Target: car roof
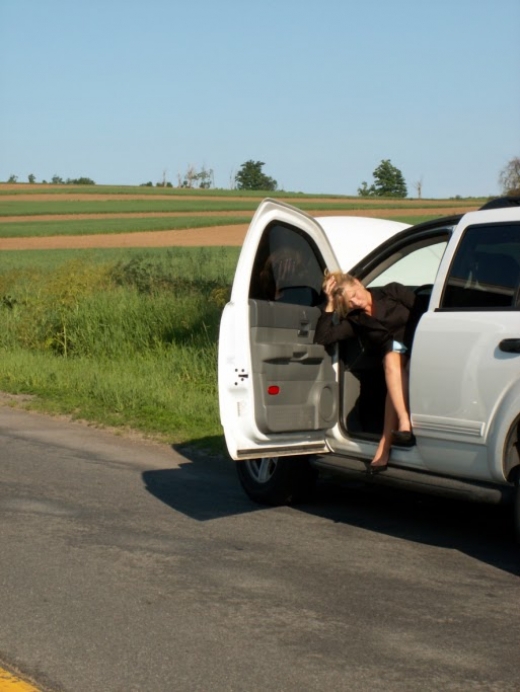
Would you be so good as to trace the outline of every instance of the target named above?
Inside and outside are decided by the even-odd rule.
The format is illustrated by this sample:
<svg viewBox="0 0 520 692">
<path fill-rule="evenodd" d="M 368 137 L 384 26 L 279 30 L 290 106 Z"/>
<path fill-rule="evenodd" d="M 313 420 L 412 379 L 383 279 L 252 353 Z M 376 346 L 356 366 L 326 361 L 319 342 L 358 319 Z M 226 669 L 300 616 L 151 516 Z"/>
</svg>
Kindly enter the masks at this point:
<svg viewBox="0 0 520 692">
<path fill-rule="evenodd" d="M 329 216 L 325 217 L 315 217 L 324 231 L 340 264 L 342 271 L 346 272 L 368 254 L 383 243 L 409 227 L 409 224 L 390 220 L 357 216 Z"/>
</svg>

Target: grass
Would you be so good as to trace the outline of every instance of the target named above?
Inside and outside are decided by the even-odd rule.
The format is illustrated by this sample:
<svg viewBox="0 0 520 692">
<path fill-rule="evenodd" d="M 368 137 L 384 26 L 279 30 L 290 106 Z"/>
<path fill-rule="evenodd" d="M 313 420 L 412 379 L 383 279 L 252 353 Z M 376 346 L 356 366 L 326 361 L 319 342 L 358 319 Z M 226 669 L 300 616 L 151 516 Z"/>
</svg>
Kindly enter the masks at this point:
<svg viewBox="0 0 520 692">
<path fill-rule="evenodd" d="M 199 249 L 195 252 L 148 252 L 94 253 L 80 258 L 61 254 L 58 259 L 35 266 L 28 262 L 4 268 L 0 275 L 0 310 L 3 328 L 0 333 L 0 389 L 10 393 L 36 395 L 27 406 L 54 413 L 67 413 L 75 417 L 112 426 L 128 427 L 173 443 L 216 440 L 214 451 L 223 451 L 217 404 L 216 369 L 218 327 L 222 308 L 227 300 L 236 257 L 216 249 Z"/>
<path fill-rule="evenodd" d="M 0 217 L 25 216 L 90 214 L 104 214 L 108 215 L 162 213 L 241 212 L 247 211 L 253 213 L 258 205 L 256 200 L 243 201 L 214 199 L 186 200 L 173 199 L 169 200 L 132 200 L 80 201 L 76 200 L 64 201 L 2 201 L 0 208 Z M 421 208 L 448 209 L 458 206 L 474 207 L 474 202 L 460 202 L 455 205 L 448 201 L 436 202 L 409 200 L 386 200 L 384 204 L 348 199 L 335 201 L 307 201 L 303 198 L 297 203 L 300 209 L 314 211 L 324 211 L 373 210 L 375 206 L 382 206 L 386 209 L 413 209 L 419 203 Z"/>
<path fill-rule="evenodd" d="M 211 227 L 215 227 L 215 234 L 218 238 L 218 227 L 236 224 L 248 224 L 252 217 L 238 216 L 228 216 L 224 217 L 156 217 L 124 219 L 96 219 L 57 221 L 41 221 L 8 223 L 0 224 L 0 238 L 64 236 L 107 234 L 171 230 L 180 230 Z M 402 215 L 392 216 L 392 220 L 412 224 L 438 218 L 438 214 L 424 215 L 408 215 L 404 210 Z M 380 216 L 385 217 L 384 210 Z M 450 209 L 446 209 L 447 216 Z"/>
<path fill-rule="evenodd" d="M 74 418 L 109 426 L 131 429 L 170 443 L 191 443 L 197 446 L 197 440 L 212 437 L 218 439 L 221 435 L 218 412 L 215 370 L 216 345 L 203 352 L 181 348 L 171 348 L 162 353 L 144 354 L 130 358 L 126 357 L 97 360 L 85 357 L 64 359 L 50 358 L 47 354 L 21 349 L 10 351 L 3 350 L 0 365 L 0 388 L 11 393 L 29 393 L 36 396 L 26 406 L 31 409 L 54 414 L 69 414 Z M 223 444 L 218 442 L 210 451 L 223 452 Z"/>
<path fill-rule="evenodd" d="M 169 200 L 158 199 L 154 200 L 130 200 L 84 201 L 80 200 L 60 201 L 2 201 L 0 208 L 0 217 L 9 216 L 67 215 L 78 214 L 119 214 L 136 213 L 140 214 L 178 212 L 186 213 L 207 212 L 232 212 L 255 211 L 258 202 L 252 201 L 222 200 L 217 198 L 209 200 L 186 200 L 173 198 Z"/>
<path fill-rule="evenodd" d="M 0 218 L 0 237 L 39 237 L 64 235 L 79 235 L 112 234 L 149 231 L 180 230 L 193 228 L 216 227 L 215 233 L 218 233 L 218 227 L 236 224 L 246 224 L 250 222 L 252 216 L 198 217 L 191 216 L 181 217 L 152 217 L 130 218 L 88 219 L 81 220 L 39 221 L 8 223 L 2 223 Z"/>
<path fill-rule="evenodd" d="M 91 266 L 124 264 L 136 259 L 142 259 L 154 264 L 167 262 L 172 274 L 179 277 L 192 278 L 218 279 L 225 283 L 230 283 L 233 277 L 240 250 L 238 247 L 218 247 L 212 248 L 190 247 L 173 247 L 171 248 L 134 248 L 84 249 L 10 251 L 2 254 L 2 260 L 0 264 L 0 275 L 12 272 L 11 277 L 18 273 L 25 273 L 44 276 L 46 272 L 53 272 L 66 263 L 84 263 Z"/>
</svg>

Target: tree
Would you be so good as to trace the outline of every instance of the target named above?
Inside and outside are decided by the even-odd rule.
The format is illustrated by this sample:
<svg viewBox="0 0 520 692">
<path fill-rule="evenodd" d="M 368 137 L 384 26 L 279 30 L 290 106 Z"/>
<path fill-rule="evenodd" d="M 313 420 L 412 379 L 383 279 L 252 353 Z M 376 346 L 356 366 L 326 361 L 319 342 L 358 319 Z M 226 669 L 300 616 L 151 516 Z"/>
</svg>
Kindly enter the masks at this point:
<svg viewBox="0 0 520 692">
<path fill-rule="evenodd" d="M 369 188 L 366 181 L 363 181 L 361 185 L 358 189 L 358 195 L 363 197 L 372 196 L 376 193 L 373 192 L 373 185 Z"/>
<path fill-rule="evenodd" d="M 63 179 L 59 176 L 55 174 L 55 175 L 52 176 L 51 180 L 52 184 L 62 184 L 64 183 Z"/>
<path fill-rule="evenodd" d="M 399 169 L 392 165 L 390 159 L 382 160 L 378 167 L 373 171 L 374 183 L 369 187 L 364 180 L 361 186 L 358 190 L 358 195 L 363 196 L 396 197 L 403 198 L 407 196 L 407 187 L 402 173 Z"/>
<path fill-rule="evenodd" d="M 7 181 L 9 183 L 17 183 L 18 178 L 19 177 L 13 174 L 11 175 L 10 175 Z"/>
<path fill-rule="evenodd" d="M 199 184 L 199 189 L 210 189 L 213 185 L 213 169 L 206 169 L 204 165 L 197 175 L 197 180 Z"/>
<path fill-rule="evenodd" d="M 29 174 L 28 177 L 28 181 L 30 184 L 34 184 L 36 180 L 36 176 L 33 174 Z"/>
<path fill-rule="evenodd" d="M 185 173 L 183 177 L 179 174 L 177 175 L 178 183 L 178 188 L 193 188 L 195 180 L 197 180 L 198 174 L 194 166 L 190 164 Z"/>
<path fill-rule="evenodd" d="M 520 195 L 520 157 L 513 157 L 500 172 L 499 181 L 504 195 Z"/>
<path fill-rule="evenodd" d="M 262 190 L 273 191 L 277 189 L 277 181 L 263 173 L 261 168 L 265 165 L 264 162 L 249 160 L 241 165 L 239 172 L 235 175 L 235 181 L 238 189 L 249 190 Z"/>
</svg>

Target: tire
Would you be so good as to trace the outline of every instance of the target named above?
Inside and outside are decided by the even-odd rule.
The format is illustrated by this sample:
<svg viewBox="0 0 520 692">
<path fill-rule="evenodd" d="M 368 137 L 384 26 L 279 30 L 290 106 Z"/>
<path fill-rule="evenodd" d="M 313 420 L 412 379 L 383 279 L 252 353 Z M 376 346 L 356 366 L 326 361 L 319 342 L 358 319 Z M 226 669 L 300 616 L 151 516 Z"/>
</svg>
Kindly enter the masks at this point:
<svg viewBox="0 0 520 692">
<path fill-rule="evenodd" d="M 517 478 L 515 485 L 515 494 L 513 511 L 513 515 L 514 527 L 516 539 L 518 544 L 520 544 L 520 478 Z"/>
<path fill-rule="evenodd" d="M 520 545 L 520 464 L 518 463 L 520 459 L 520 415 L 512 425 L 506 440 L 504 452 L 504 472 L 509 481 L 514 484 L 513 511 L 512 516 L 513 520 L 513 524 L 516 540 Z"/>
<path fill-rule="evenodd" d="M 275 506 L 294 504 L 308 500 L 312 495 L 316 484 L 318 473 L 311 465 L 308 456 L 296 456 L 294 457 L 266 457 L 248 460 L 238 461 L 236 465 L 238 477 L 243 488 L 249 498 L 258 503 Z"/>
</svg>

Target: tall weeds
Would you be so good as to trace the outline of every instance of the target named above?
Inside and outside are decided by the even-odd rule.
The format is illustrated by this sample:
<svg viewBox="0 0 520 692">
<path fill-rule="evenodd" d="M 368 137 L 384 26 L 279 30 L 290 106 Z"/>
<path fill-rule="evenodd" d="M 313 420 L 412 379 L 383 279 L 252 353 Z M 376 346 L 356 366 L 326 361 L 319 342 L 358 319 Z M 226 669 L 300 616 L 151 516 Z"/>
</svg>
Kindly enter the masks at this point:
<svg viewBox="0 0 520 692">
<path fill-rule="evenodd" d="M 181 271 L 168 255 L 152 257 L 138 255 L 123 261 L 95 264 L 77 259 L 50 270 L 42 268 L 11 269 L 0 275 L 0 350 L 0 389 L 36 394 L 37 405 L 112 425 L 125 425 L 145 431 L 162 434 L 177 442 L 219 436 L 216 388 L 216 347 L 220 314 L 229 294 L 229 271 L 214 266 L 218 258 L 213 250 L 184 263 Z"/>
</svg>

